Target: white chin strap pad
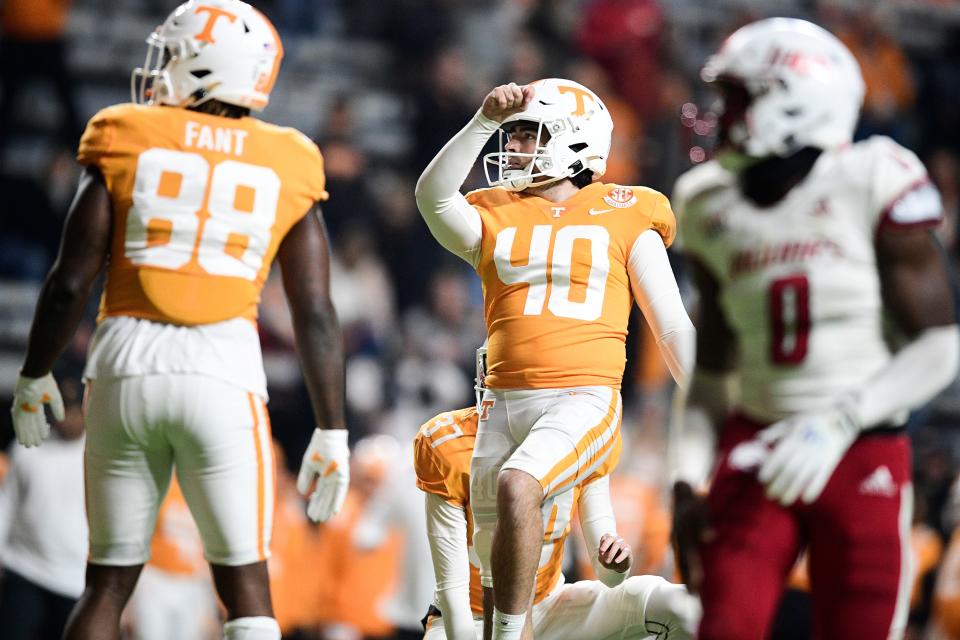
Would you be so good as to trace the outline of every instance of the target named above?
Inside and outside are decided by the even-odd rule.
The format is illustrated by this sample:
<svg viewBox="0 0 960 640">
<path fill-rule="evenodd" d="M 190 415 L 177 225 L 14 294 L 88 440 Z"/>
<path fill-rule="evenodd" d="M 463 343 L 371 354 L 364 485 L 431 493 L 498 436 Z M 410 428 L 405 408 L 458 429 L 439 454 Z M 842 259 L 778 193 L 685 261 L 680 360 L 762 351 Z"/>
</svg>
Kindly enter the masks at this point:
<svg viewBox="0 0 960 640">
<path fill-rule="evenodd" d="M 281 631 L 278 623 L 273 617 L 258 616 L 260 617 L 246 617 L 234 619 L 225 623 L 223 627 L 223 640 L 281 640 Z"/>
</svg>

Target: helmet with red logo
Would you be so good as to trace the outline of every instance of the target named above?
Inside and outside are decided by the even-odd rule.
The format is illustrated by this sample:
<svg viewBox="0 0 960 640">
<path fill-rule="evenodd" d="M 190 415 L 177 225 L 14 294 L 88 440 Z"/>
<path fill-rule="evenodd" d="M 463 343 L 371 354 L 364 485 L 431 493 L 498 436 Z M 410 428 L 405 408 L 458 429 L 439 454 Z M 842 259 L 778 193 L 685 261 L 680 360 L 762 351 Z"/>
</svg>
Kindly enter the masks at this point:
<svg viewBox="0 0 960 640">
<path fill-rule="evenodd" d="M 190 0 L 177 8 L 147 39 L 148 51 L 144 66 L 133 71 L 131 85 L 134 102 L 145 104 L 162 104 L 186 107 L 197 105 L 212 99 L 260 111 L 266 106 L 276 78 L 283 52 L 282 44 L 273 26 L 265 16 L 247 3 L 236 0 Z"/>
<path fill-rule="evenodd" d="M 519 191 L 534 184 L 543 185 L 576 175 L 584 170 L 591 170 L 595 179 L 601 177 L 606 169 L 606 162 L 610 152 L 613 123 L 608 110 L 600 98 L 588 88 L 569 80 L 550 78 L 531 83 L 533 95 L 528 105 L 523 111 L 506 118 L 500 125 L 500 151 L 485 155 L 484 164 L 487 180 L 491 186 L 500 186 L 513 191 Z M 509 152 L 504 149 L 504 133 L 521 122 L 537 125 L 537 149 L 532 153 Z M 511 168 L 509 158 L 520 158 L 525 160 L 523 168 Z"/>
<path fill-rule="evenodd" d="M 708 60 L 701 73 L 703 80 L 726 88 L 720 123 L 721 146 L 718 156 L 722 163 L 724 154 L 761 158 L 771 156 L 786 156 L 805 146 L 829 149 L 851 141 L 866 88 L 857 61 L 842 42 L 823 28 L 803 20 L 787 18 L 769 18 L 746 25 L 730 35 L 719 51 Z"/>
</svg>

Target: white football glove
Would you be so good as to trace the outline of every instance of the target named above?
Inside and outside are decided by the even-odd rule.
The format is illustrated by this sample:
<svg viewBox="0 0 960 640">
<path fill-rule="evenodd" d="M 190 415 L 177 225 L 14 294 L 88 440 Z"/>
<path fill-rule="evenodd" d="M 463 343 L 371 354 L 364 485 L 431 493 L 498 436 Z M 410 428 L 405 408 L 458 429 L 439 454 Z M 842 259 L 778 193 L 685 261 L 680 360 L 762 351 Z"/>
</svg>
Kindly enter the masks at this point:
<svg viewBox="0 0 960 640">
<path fill-rule="evenodd" d="M 19 443 L 26 447 L 39 446 L 48 436 L 51 428 L 42 405 L 49 404 L 54 418 L 59 421 L 65 420 L 65 412 L 62 398 L 52 374 L 48 374 L 40 378 L 31 378 L 19 375 L 15 387 L 13 406 L 11 410 L 13 426 Z"/>
<path fill-rule="evenodd" d="M 307 515 L 315 522 L 324 522 L 340 511 L 346 496 L 349 483 L 349 460 L 348 433 L 346 429 L 318 429 L 314 432 L 303 458 L 297 481 L 298 492 L 306 496 L 315 479 L 316 487 L 309 497 Z"/>
<path fill-rule="evenodd" d="M 774 447 L 760 468 L 758 479 L 767 486 L 767 496 L 785 506 L 793 504 L 799 497 L 808 504 L 817 500 L 841 460 L 860 432 L 859 428 L 847 412 L 838 408 L 819 412 L 798 415 L 775 423 L 760 432 L 759 439 Z"/>
</svg>

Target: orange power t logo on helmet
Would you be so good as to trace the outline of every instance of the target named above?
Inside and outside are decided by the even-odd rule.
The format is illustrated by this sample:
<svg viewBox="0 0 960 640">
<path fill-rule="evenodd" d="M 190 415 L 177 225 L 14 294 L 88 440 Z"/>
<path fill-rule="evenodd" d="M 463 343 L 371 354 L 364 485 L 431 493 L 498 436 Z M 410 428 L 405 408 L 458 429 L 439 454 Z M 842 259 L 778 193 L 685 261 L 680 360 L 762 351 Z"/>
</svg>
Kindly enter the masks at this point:
<svg viewBox="0 0 960 640">
<path fill-rule="evenodd" d="M 218 18 L 225 17 L 232 23 L 236 18 L 236 15 L 221 9 L 209 6 L 200 6 L 196 8 L 195 13 L 208 12 L 209 14 L 207 21 L 202 31 L 195 36 L 196 40 L 208 42 L 212 44 L 215 42 L 212 32 L 214 26 Z"/>
<path fill-rule="evenodd" d="M 558 86 L 557 90 L 562 94 L 570 93 L 574 94 L 576 101 L 576 110 L 571 113 L 571 115 L 578 116 L 586 114 L 584 99 L 587 98 L 591 98 L 590 93 L 586 90 L 570 86 Z"/>
</svg>

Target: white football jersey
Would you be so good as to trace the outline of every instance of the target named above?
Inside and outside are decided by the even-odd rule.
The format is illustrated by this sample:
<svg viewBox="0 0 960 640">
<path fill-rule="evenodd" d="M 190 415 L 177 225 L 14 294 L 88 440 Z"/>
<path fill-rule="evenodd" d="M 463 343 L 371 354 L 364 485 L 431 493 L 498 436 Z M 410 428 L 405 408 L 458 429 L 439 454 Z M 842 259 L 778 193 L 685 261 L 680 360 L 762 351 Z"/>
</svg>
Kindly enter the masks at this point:
<svg viewBox="0 0 960 640">
<path fill-rule="evenodd" d="M 704 265 L 721 286 L 719 304 L 739 343 L 740 408 L 753 417 L 770 420 L 829 406 L 839 394 L 859 387 L 887 363 L 891 353 L 882 336 L 882 297 L 874 245 L 878 232 L 938 224 L 943 214 L 939 196 L 917 156 L 886 137 L 877 137 L 822 153 L 807 177 L 774 206 L 760 209 L 741 195 L 735 176 L 712 161 L 688 171 L 677 181 L 672 200 L 679 222 L 681 249 Z"/>
</svg>

